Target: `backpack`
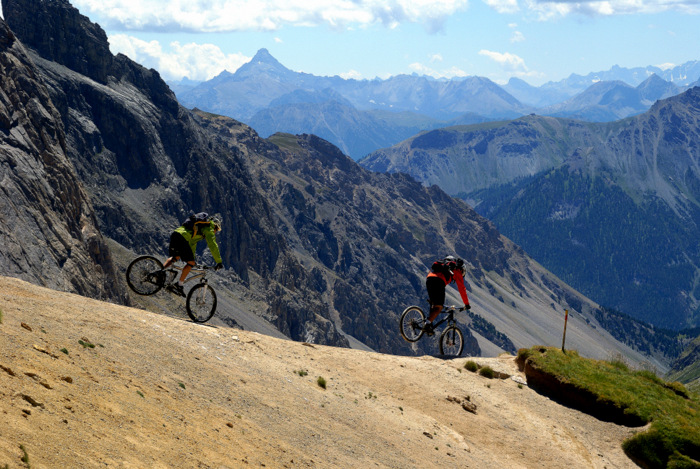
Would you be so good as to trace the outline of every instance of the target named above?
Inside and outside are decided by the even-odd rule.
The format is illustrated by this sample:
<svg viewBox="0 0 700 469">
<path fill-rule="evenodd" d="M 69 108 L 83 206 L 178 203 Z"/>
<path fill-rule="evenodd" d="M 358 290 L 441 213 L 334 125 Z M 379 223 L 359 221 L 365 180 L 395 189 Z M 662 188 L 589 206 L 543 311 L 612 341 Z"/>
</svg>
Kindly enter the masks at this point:
<svg viewBox="0 0 700 469">
<path fill-rule="evenodd" d="M 188 231 L 192 231 L 194 236 L 196 236 L 199 229 L 210 225 L 209 215 L 205 212 L 201 212 L 196 214 L 191 214 L 182 224 Z"/>
<path fill-rule="evenodd" d="M 451 273 L 450 267 L 455 268 L 456 264 L 453 260 L 445 259 L 437 260 L 433 263 L 431 268 L 433 272 L 437 273 L 441 273 L 447 276 L 450 276 L 452 272 Z"/>
<path fill-rule="evenodd" d="M 463 259 L 456 259 L 452 255 L 440 260 L 437 260 L 433 263 L 431 268 L 433 272 L 438 273 L 442 273 L 446 278 L 451 279 L 454 270 L 458 268 L 462 268 L 463 264 Z"/>
</svg>

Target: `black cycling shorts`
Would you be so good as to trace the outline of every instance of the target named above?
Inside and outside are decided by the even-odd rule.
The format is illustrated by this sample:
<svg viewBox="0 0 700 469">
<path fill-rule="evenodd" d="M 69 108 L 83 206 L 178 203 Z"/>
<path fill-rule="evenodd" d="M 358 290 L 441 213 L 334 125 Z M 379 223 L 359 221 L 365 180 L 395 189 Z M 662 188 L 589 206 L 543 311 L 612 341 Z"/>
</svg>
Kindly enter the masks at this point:
<svg viewBox="0 0 700 469">
<path fill-rule="evenodd" d="M 430 277 L 426 278 L 426 286 L 431 306 L 440 306 L 444 305 L 446 293 L 445 294 L 446 287 L 445 283 L 440 277 Z"/>
<path fill-rule="evenodd" d="M 194 255 L 187 241 L 181 234 L 177 232 L 173 232 L 170 239 L 169 252 L 169 257 L 179 257 L 182 261 L 186 262 L 194 262 L 195 260 Z"/>
</svg>

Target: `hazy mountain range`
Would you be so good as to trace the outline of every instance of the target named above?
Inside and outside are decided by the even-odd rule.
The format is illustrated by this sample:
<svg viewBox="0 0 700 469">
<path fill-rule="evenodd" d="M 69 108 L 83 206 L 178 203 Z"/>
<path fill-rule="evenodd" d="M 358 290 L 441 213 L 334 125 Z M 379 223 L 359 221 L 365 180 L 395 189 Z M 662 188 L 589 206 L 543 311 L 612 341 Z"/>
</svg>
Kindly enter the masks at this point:
<svg viewBox="0 0 700 469">
<path fill-rule="evenodd" d="M 628 69 L 617 66 L 606 72 L 592 73 L 586 76 L 572 75 L 564 80 L 534 87 L 515 77 L 502 87 L 484 77 L 457 78 L 448 80 L 415 75 L 400 75 L 385 79 L 363 80 L 348 80 L 337 77 L 321 77 L 289 70 L 272 57 L 266 49 L 261 49 L 251 61 L 232 73 L 226 71 L 206 82 L 181 81 L 170 85 L 183 105 L 235 118 L 250 125 L 264 137 L 276 132 L 313 133 L 327 139 L 353 158 L 358 159 L 377 149 L 393 145 L 419 131 L 454 125 L 514 118 L 532 113 L 600 122 L 612 121 L 645 112 L 655 101 L 681 93 L 700 78 L 700 62 L 694 61 L 666 70 L 654 67 Z"/>
</svg>

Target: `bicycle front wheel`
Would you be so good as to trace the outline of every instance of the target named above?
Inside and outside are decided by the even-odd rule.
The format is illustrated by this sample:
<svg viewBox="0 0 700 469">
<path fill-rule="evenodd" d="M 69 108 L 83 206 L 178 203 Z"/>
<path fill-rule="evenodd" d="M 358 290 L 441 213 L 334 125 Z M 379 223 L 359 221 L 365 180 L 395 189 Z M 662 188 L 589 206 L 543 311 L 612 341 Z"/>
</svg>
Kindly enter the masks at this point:
<svg viewBox="0 0 700 469">
<path fill-rule="evenodd" d="M 440 343 L 439 341 L 441 355 L 453 356 L 457 357 L 462 354 L 464 343 L 463 332 L 457 327 L 453 325 L 446 328 L 440 336 Z"/>
<path fill-rule="evenodd" d="M 128 286 L 136 293 L 140 295 L 152 295 L 159 291 L 164 286 L 165 280 L 165 272 L 162 271 L 163 265 L 157 258 L 150 256 L 140 256 L 133 260 L 129 265 L 126 271 L 126 278 Z"/>
<path fill-rule="evenodd" d="M 186 304 L 187 313 L 194 322 L 201 323 L 207 322 L 214 315 L 217 305 L 217 298 L 214 289 L 207 283 L 199 283 L 192 288 L 187 295 Z"/>
<path fill-rule="evenodd" d="M 403 338 L 410 342 L 416 342 L 423 336 L 423 327 L 425 323 L 425 313 L 417 306 L 409 306 L 402 314 L 400 320 L 400 331 Z"/>
</svg>

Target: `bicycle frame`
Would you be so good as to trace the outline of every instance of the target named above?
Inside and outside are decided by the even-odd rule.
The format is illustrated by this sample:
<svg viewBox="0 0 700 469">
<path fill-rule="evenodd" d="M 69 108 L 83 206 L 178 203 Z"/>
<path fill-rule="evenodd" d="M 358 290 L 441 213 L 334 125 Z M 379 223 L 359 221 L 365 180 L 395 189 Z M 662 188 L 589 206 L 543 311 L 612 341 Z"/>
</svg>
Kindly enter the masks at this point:
<svg viewBox="0 0 700 469">
<path fill-rule="evenodd" d="M 453 306 L 449 306 L 446 311 L 443 311 L 439 314 L 445 314 L 447 315 L 437 322 L 433 324 L 433 328 L 436 329 L 441 325 L 446 322 L 448 322 L 448 326 L 452 325 L 456 322 L 454 318 L 455 307 Z"/>
<path fill-rule="evenodd" d="M 208 282 L 206 276 L 210 268 L 208 266 L 197 264 L 193 266 L 184 282 L 187 283 L 193 280 L 197 279 L 201 279 L 200 282 L 204 283 Z M 172 279 L 177 278 L 177 272 L 181 272 L 184 268 L 185 265 L 179 264 L 173 264 L 165 270 L 173 274 Z"/>
</svg>

